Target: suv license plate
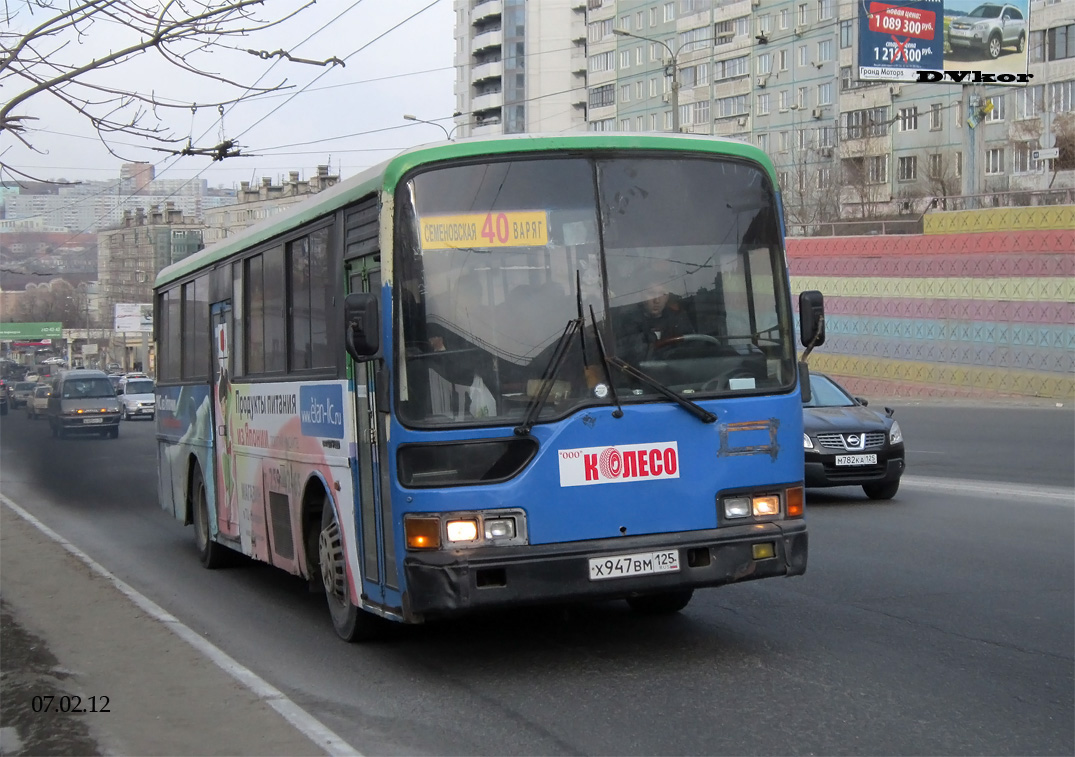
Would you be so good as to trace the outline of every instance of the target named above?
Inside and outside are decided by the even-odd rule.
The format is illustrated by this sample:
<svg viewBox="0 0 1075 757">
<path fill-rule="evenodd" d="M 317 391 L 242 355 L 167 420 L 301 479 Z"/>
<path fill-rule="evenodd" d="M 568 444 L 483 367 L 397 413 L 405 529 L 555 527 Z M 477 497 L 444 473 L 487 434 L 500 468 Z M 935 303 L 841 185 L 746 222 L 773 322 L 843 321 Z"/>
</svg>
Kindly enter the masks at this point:
<svg viewBox="0 0 1075 757">
<path fill-rule="evenodd" d="M 589 579 L 594 581 L 649 574 L 676 572 L 680 571 L 679 553 L 676 549 L 596 558 L 589 559 Z"/>
<path fill-rule="evenodd" d="M 877 465 L 877 458 L 876 454 L 869 454 L 865 455 L 837 455 L 834 462 L 838 466 L 852 466 Z"/>
<path fill-rule="evenodd" d="M 84 424 L 99 424 L 103 423 L 104 418 L 85 418 L 83 421 Z"/>
</svg>

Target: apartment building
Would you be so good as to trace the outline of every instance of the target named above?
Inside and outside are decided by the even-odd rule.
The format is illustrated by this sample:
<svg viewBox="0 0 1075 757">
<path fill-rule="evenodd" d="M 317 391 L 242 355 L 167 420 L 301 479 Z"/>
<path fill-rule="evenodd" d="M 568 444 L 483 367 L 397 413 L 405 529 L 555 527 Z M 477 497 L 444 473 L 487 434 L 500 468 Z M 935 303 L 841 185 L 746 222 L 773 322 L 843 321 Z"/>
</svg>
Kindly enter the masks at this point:
<svg viewBox="0 0 1075 757">
<path fill-rule="evenodd" d="M 1075 0 L 1030 0 L 1029 87 L 860 81 L 857 76 L 858 27 L 862 4 L 835 0 L 483 0 L 456 0 L 457 126 L 461 135 L 529 131 L 599 130 L 629 132 L 678 131 L 736 138 L 757 144 L 775 160 L 790 222 L 804 224 L 841 218 L 884 217 L 919 213 L 936 198 L 1073 185 L 1074 171 L 1053 172 L 1054 162 L 1033 160 L 1034 150 L 1071 137 L 1075 90 Z M 558 20 L 556 42 L 543 38 L 547 15 Z"/>
</svg>

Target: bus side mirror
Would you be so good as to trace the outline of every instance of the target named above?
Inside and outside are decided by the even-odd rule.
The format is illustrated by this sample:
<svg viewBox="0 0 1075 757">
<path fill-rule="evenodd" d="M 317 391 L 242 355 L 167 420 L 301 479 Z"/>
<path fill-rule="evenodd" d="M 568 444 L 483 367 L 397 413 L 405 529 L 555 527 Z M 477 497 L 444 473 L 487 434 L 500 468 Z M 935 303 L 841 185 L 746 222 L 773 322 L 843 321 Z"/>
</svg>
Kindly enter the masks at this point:
<svg viewBox="0 0 1075 757">
<path fill-rule="evenodd" d="M 823 345 L 825 338 L 824 303 L 822 292 L 815 290 L 808 290 L 801 293 L 799 297 L 800 331 L 800 337 L 802 345 L 807 348 L 808 353 L 812 348 Z"/>
<path fill-rule="evenodd" d="M 345 300 L 346 348 L 351 357 L 356 361 L 361 362 L 370 360 L 377 356 L 380 350 L 380 303 L 378 297 L 372 293 L 360 292 L 347 295 Z"/>
</svg>

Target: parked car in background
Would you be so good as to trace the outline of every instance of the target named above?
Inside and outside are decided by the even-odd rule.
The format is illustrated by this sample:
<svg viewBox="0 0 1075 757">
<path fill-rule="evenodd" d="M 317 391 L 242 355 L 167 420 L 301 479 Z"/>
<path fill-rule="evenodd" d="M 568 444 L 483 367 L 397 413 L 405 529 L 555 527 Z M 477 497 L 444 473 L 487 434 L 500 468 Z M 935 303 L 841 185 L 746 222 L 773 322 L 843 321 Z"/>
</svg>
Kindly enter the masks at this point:
<svg viewBox="0 0 1075 757">
<path fill-rule="evenodd" d="M 4 379 L 0 379 L 0 415 L 5 415 L 8 413 L 9 405 L 9 389 L 8 382 Z"/>
<path fill-rule="evenodd" d="M 51 395 L 51 387 L 46 384 L 40 384 L 35 386 L 33 393 L 27 405 L 27 417 L 32 420 L 45 416 L 48 406 L 48 400 Z"/>
<path fill-rule="evenodd" d="M 28 381 L 20 381 L 13 384 L 10 396 L 10 403 L 12 410 L 27 405 L 37 385 L 36 382 Z"/>
<path fill-rule="evenodd" d="M 129 374 L 119 382 L 117 393 L 122 409 L 122 416 L 124 420 L 130 420 L 137 417 L 145 417 L 151 420 L 155 417 L 155 382 L 143 374 Z"/>
<path fill-rule="evenodd" d="M 105 437 L 117 438 L 119 433 L 120 406 L 114 390 L 105 372 L 83 369 L 75 369 L 63 373 L 52 383 L 52 393 L 48 400 L 46 415 L 53 435 L 63 437 L 70 433 L 95 433 Z"/>
<path fill-rule="evenodd" d="M 868 407 L 867 400 L 852 396 L 831 378 L 822 374 L 810 373 L 811 401 L 803 403 L 804 415 L 805 482 L 806 487 L 861 486 L 868 497 L 879 500 L 891 499 L 897 493 L 905 465 L 904 442 L 899 424 L 892 418 L 894 411 L 886 407 L 883 413 Z"/>
</svg>

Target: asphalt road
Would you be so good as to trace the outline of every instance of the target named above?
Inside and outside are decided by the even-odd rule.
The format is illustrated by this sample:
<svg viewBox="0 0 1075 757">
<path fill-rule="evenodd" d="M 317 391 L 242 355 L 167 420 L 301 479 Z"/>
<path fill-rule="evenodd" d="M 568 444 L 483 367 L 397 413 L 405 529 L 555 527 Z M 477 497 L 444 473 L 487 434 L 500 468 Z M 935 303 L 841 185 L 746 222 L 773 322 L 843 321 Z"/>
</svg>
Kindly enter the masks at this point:
<svg viewBox="0 0 1075 757">
<path fill-rule="evenodd" d="M 192 533 L 157 509 L 152 423 L 124 422 L 119 440 L 54 440 L 43 424 L 8 415 L 0 428 L 0 484 L 3 492 L 238 661 L 255 671 L 365 754 L 1075 754 L 1075 505 L 1075 415 L 1067 408 L 929 405 L 896 406 L 909 450 L 909 472 L 899 496 L 891 502 L 868 502 L 856 488 L 808 492 L 811 553 L 807 575 L 700 592 L 686 611 L 674 619 L 641 618 L 619 603 L 510 612 L 404 629 L 389 642 L 357 647 L 337 642 L 320 598 L 308 594 L 304 583 L 266 566 L 248 565 L 209 574 L 195 560 Z"/>
</svg>

